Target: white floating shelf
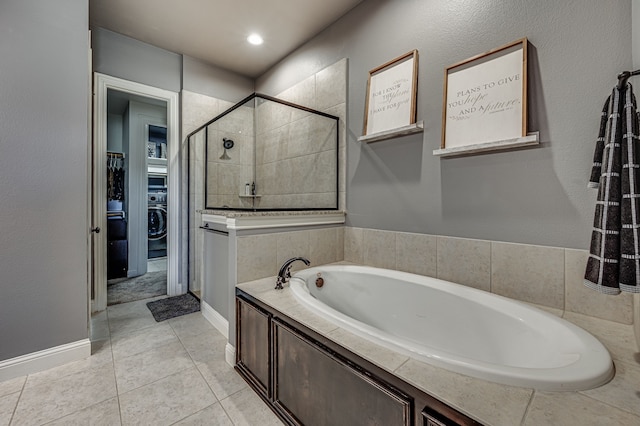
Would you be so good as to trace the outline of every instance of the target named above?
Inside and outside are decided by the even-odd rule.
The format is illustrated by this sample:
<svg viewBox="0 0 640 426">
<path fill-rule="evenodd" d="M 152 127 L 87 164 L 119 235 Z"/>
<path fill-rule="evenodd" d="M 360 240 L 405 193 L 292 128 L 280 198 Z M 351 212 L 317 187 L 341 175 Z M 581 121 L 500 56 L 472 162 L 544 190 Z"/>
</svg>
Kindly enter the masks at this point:
<svg viewBox="0 0 640 426">
<path fill-rule="evenodd" d="M 444 157 L 473 154 L 508 149 L 526 146 L 539 145 L 539 132 L 530 132 L 527 136 L 523 137 L 498 141 L 472 145 L 433 150 L 433 155 L 436 156 Z"/>
<path fill-rule="evenodd" d="M 394 129 L 367 135 L 360 136 L 358 139 L 359 142 L 363 142 L 368 143 L 389 139 L 394 137 L 408 135 L 416 133 L 424 132 L 424 125 L 422 120 L 415 123 L 409 125 Z"/>
</svg>

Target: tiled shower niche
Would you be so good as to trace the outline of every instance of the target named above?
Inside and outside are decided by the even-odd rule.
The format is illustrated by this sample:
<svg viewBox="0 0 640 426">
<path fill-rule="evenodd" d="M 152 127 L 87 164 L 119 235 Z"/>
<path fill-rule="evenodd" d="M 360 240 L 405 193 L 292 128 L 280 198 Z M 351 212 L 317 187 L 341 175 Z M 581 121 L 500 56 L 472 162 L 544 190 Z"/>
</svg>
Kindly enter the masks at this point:
<svg viewBox="0 0 640 426">
<path fill-rule="evenodd" d="M 284 210 L 327 210 L 338 209 L 339 201 L 338 161 L 339 149 L 339 119 L 335 116 L 268 96 L 254 93 L 196 130 L 189 135 L 189 141 L 203 140 L 205 145 L 204 180 L 204 208 L 214 210 L 224 209 L 261 211 Z"/>
</svg>

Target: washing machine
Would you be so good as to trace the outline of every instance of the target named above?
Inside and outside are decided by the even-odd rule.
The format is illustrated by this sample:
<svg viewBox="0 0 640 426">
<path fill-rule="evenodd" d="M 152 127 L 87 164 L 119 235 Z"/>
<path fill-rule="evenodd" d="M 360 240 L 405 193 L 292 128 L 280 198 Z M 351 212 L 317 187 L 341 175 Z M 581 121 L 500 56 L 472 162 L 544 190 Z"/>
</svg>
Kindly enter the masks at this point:
<svg viewBox="0 0 640 426">
<path fill-rule="evenodd" d="M 166 189 L 148 193 L 148 259 L 163 257 L 167 256 L 167 194 Z"/>
</svg>

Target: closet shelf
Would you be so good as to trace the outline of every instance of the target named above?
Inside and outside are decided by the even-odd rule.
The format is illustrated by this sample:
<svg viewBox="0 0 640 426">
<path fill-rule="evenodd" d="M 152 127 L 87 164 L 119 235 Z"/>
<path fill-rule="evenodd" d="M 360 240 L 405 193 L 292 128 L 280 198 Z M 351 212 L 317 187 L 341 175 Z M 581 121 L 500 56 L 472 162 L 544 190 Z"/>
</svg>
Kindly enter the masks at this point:
<svg viewBox="0 0 640 426">
<path fill-rule="evenodd" d="M 424 132 L 424 125 L 422 120 L 415 123 L 394 129 L 389 130 L 368 135 L 359 136 L 358 141 L 368 143 L 389 139 L 394 137 L 408 135 L 416 133 Z"/>
<path fill-rule="evenodd" d="M 526 146 L 539 145 L 539 132 L 530 132 L 527 136 L 523 137 L 503 140 L 492 142 L 478 144 L 433 150 L 433 156 L 448 157 L 466 155 L 520 147 Z"/>
</svg>

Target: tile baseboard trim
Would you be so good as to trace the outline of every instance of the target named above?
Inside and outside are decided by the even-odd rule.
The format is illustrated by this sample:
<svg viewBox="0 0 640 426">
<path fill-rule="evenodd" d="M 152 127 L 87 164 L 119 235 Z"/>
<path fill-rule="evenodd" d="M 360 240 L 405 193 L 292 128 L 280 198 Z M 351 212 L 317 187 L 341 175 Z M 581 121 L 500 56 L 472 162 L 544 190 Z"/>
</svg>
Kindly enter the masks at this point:
<svg viewBox="0 0 640 426">
<path fill-rule="evenodd" d="M 82 340 L 19 356 L 4 361 L 0 361 L 0 382 L 14 378 L 34 373 L 65 364 L 71 362 L 80 360 L 91 356 L 91 343 L 88 338 Z"/>
<path fill-rule="evenodd" d="M 213 308 L 207 303 L 203 300 L 201 300 L 201 310 L 202 314 L 208 322 L 216 328 L 224 337 L 228 339 L 228 334 L 229 324 L 227 320 Z"/>
<path fill-rule="evenodd" d="M 234 346 L 227 342 L 226 346 L 225 347 L 225 360 L 230 366 L 235 367 L 236 363 L 236 351 Z"/>
</svg>

